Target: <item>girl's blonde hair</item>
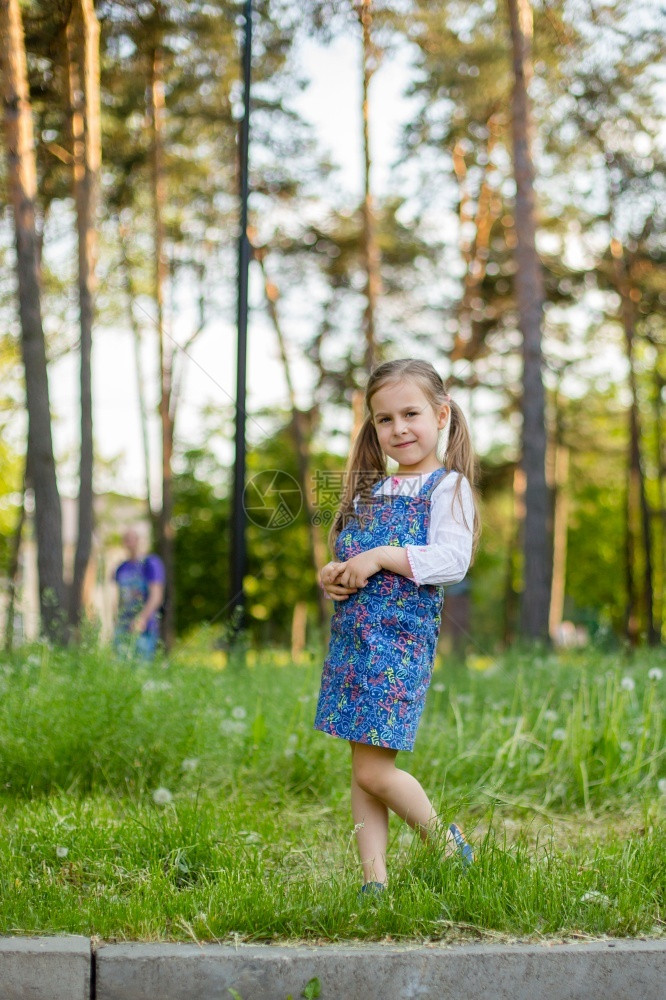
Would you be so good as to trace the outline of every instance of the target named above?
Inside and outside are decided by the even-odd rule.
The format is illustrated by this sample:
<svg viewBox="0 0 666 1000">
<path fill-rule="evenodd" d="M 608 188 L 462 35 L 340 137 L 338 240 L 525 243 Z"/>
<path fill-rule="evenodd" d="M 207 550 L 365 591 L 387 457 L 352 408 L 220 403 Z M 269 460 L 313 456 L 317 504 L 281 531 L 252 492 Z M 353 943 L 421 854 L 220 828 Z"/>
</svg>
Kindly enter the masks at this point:
<svg viewBox="0 0 666 1000">
<path fill-rule="evenodd" d="M 383 363 L 373 370 L 369 377 L 365 394 L 366 415 L 353 445 L 347 464 L 341 501 L 333 521 L 329 535 L 329 542 L 332 552 L 339 534 L 349 519 L 354 516 L 354 499 L 357 495 L 361 504 L 370 500 L 373 486 L 387 475 L 386 458 L 380 446 L 373 420 L 371 401 L 374 394 L 388 384 L 410 379 L 418 385 L 435 411 L 446 403 L 450 408 L 445 465 L 447 470 L 457 472 L 468 480 L 472 493 L 474 508 L 474 522 L 471 528 L 473 535 L 473 552 L 476 548 L 480 533 L 480 520 L 477 487 L 477 462 L 472 445 L 468 425 L 460 408 L 450 397 L 440 376 L 429 362 L 411 359 L 401 359 Z M 462 481 L 459 477 L 455 487 L 452 503 L 457 500 L 464 517 L 460 494 Z"/>
</svg>

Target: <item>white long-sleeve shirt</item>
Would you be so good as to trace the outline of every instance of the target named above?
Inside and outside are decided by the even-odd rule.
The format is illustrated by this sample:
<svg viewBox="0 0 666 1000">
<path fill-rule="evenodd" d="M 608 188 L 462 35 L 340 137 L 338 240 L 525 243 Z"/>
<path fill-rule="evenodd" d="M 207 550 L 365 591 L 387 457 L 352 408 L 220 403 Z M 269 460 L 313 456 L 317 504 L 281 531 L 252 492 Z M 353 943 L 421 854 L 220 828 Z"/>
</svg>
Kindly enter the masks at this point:
<svg viewBox="0 0 666 1000">
<path fill-rule="evenodd" d="M 409 545 L 405 547 L 412 574 L 411 579 L 418 585 L 432 584 L 451 585 L 463 579 L 469 567 L 472 553 L 474 510 L 471 488 L 467 479 L 463 476 L 459 495 L 453 502 L 453 495 L 460 474 L 451 470 L 436 486 L 431 496 L 430 521 L 426 545 Z M 416 496 L 429 473 L 411 475 L 390 476 L 381 483 L 376 492 L 383 495 Z"/>
</svg>

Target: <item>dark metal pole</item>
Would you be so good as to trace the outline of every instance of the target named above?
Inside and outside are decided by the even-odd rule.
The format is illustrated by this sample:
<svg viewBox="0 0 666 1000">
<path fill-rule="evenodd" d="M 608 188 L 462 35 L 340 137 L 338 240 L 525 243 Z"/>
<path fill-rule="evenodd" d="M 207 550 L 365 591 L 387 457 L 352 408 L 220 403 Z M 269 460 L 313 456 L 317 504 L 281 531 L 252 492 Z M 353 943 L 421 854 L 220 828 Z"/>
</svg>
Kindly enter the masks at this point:
<svg viewBox="0 0 666 1000">
<path fill-rule="evenodd" d="M 235 452 L 231 550 L 232 556 L 231 574 L 232 618 L 235 633 L 244 626 L 245 601 L 243 583 L 246 572 L 246 545 L 245 530 L 246 520 L 243 502 L 246 445 L 245 438 L 246 376 L 248 305 L 248 277 L 250 257 L 250 244 L 247 236 L 249 184 L 249 143 L 252 28 L 252 0 L 246 0 L 244 7 L 245 35 L 243 58 L 244 98 L 244 116 L 241 123 L 239 156 L 240 178 L 240 227 L 238 253 L 237 370 Z"/>
</svg>

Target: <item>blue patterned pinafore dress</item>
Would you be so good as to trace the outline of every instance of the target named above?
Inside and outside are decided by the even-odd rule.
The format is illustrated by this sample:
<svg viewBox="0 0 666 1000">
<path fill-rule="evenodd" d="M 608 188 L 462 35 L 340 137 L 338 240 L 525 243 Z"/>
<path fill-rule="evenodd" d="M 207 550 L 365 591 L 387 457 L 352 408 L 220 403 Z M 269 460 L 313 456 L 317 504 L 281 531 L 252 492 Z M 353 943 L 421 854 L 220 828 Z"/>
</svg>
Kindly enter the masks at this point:
<svg viewBox="0 0 666 1000">
<path fill-rule="evenodd" d="M 381 570 L 369 578 L 367 585 L 343 601 L 336 602 L 332 618 L 329 651 L 323 669 L 321 687 L 314 727 L 345 740 L 400 750 L 412 750 L 430 679 L 441 620 L 444 587 L 436 585 L 417 585 L 405 576 Z M 340 532 L 335 545 L 336 559 L 344 561 L 359 553 L 381 545 L 427 545 L 432 493 L 447 471 L 439 468 L 427 477 L 416 497 L 380 495 L 376 484 L 370 502 L 356 507 L 356 514 Z"/>
</svg>

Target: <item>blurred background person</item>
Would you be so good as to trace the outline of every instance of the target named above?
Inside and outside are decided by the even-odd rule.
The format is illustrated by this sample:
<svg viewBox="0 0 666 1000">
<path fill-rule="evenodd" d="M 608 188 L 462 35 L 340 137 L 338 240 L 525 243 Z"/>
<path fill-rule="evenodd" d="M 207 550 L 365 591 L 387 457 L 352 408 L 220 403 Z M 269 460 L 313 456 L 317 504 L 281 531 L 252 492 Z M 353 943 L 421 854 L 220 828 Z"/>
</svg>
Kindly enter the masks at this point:
<svg viewBox="0 0 666 1000">
<path fill-rule="evenodd" d="M 123 540 L 127 557 L 116 569 L 114 576 L 118 589 L 118 607 L 114 641 L 115 650 L 125 655 L 133 654 L 144 660 L 150 660 L 154 658 L 160 633 L 160 621 L 165 595 L 165 571 L 163 561 L 156 554 L 140 555 L 141 542 L 138 530 L 131 528 L 124 533 Z"/>
</svg>

